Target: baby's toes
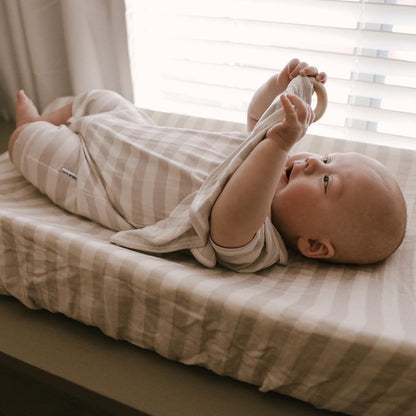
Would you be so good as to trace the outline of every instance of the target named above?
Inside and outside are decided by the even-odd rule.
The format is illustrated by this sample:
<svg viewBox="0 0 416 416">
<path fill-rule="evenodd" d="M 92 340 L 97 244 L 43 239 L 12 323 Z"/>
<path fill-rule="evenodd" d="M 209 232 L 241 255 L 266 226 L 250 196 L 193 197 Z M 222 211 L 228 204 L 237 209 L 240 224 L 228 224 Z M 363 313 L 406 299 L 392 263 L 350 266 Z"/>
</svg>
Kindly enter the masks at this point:
<svg viewBox="0 0 416 416">
<path fill-rule="evenodd" d="M 27 103 L 32 104 L 33 104 L 31 100 L 26 94 L 24 91 L 25 90 L 19 90 L 17 94 L 18 102 L 19 104 L 19 102 L 27 104 Z"/>
<path fill-rule="evenodd" d="M 18 127 L 23 124 L 37 120 L 39 114 L 35 106 L 28 96 L 27 97 L 23 90 L 19 90 L 17 94 L 17 101 L 15 106 L 16 126 Z"/>
<path fill-rule="evenodd" d="M 28 103 L 28 99 L 27 97 L 21 89 L 17 94 L 16 110 L 22 109 L 22 108 L 26 107 Z"/>
</svg>

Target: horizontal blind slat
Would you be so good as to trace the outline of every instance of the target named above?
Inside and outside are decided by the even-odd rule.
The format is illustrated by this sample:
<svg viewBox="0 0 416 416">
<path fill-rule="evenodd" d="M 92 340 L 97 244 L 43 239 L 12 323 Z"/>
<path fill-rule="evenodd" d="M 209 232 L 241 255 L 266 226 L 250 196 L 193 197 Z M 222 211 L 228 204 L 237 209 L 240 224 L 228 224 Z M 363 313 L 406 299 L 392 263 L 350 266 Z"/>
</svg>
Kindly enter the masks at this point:
<svg viewBox="0 0 416 416">
<path fill-rule="evenodd" d="M 332 52 L 344 48 L 353 54 L 355 45 L 360 45 L 361 48 L 408 51 L 416 52 L 416 34 L 395 33 L 372 30 L 363 30 L 329 27 L 320 27 L 309 25 L 305 25 L 238 20 L 220 19 L 190 18 L 181 18 L 166 25 L 169 32 L 169 38 L 177 38 L 206 41 L 242 43 L 256 45 L 278 46 L 315 49 Z"/>
<path fill-rule="evenodd" d="M 276 72 L 274 71 L 248 70 L 247 68 L 209 65 L 196 65 L 184 64 L 172 69 L 166 77 L 168 82 L 172 81 L 178 84 L 178 90 L 195 91 L 193 86 L 199 84 L 207 86 L 205 94 L 209 94 L 209 88 L 223 87 L 225 91 L 230 91 L 228 95 L 235 94 L 237 98 L 240 91 L 244 91 L 244 95 L 250 99 L 254 92 L 262 83 Z M 380 108 L 410 113 L 416 116 L 416 107 L 414 103 L 416 95 L 416 89 L 392 86 L 378 83 L 335 79 L 329 78 L 327 88 L 330 102 L 347 103 L 351 96 L 378 102 Z"/>
<path fill-rule="evenodd" d="M 250 90 L 233 88 L 234 87 L 208 84 L 170 79 L 164 82 L 161 86 L 161 92 L 171 94 L 180 94 L 190 100 L 197 102 L 203 100 L 199 97 L 204 97 L 205 102 L 215 103 L 219 106 L 230 108 L 239 109 L 245 111 L 253 93 Z M 380 107 L 357 105 L 353 105 L 347 102 L 337 102 L 330 99 L 328 107 L 332 108 L 342 114 L 347 114 L 348 108 L 352 109 L 350 112 L 352 117 L 376 122 L 382 120 L 388 119 L 393 123 L 398 123 L 411 126 L 416 130 L 416 109 L 412 106 L 406 107 L 407 111 L 388 110 Z M 327 94 L 331 97 L 330 89 Z"/>
<path fill-rule="evenodd" d="M 277 67 L 273 69 L 254 68 L 246 66 L 199 62 L 195 61 L 175 60 L 169 61 L 169 71 L 166 75 L 175 80 L 187 80 L 191 82 L 211 83 L 214 85 L 221 85 L 234 88 L 251 90 L 252 92 L 271 76 L 278 73 L 282 68 Z M 402 100 L 407 103 L 414 102 L 416 95 L 416 88 L 391 85 L 384 83 L 370 77 L 368 81 L 363 81 L 351 79 L 345 79 L 330 77 L 326 87 L 336 91 L 340 91 L 340 95 L 347 96 L 347 92 L 354 95 L 358 95 L 380 99 L 391 99 Z"/>
<path fill-rule="evenodd" d="M 296 55 L 303 59 L 311 62 L 315 59 L 320 63 L 326 64 L 337 73 L 349 73 L 356 71 L 370 73 L 377 69 L 376 73 L 381 75 L 385 74 L 399 76 L 404 76 L 416 73 L 416 62 L 405 61 L 400 59 L 388 59 L 381 56 L 377 57 L 358 56 L 354 54 L 320 51 L 312 51 L 308 49 L 277 47 L 231 43 L 227 42 L 181 39 L 176 39 L 175 42 L 169 42 L 169 55 L 178 59 L 187 59 L 194 61 L 213 63 L 217 62 L 222 63 L 237 64 L 270 69 L 276 68 L 276 56 L 280 62 L 284 62 Z"/>
<path fill-rule="evenodd" d="M 165 0 L 160 2 L 164 6 L 160 8 L 164 13 L 172 15 L 186 15 L 214 17 L 222 17 L 271 21 L 277 21 L 289 23 L 309 22 L 319 26 L 331 21 L 347 27 L 350 22 L 356 22 L 360 20 L 365 9 L 365 20 L 370 23 L 384 23 L 405 25 L 413 25 L 416 17 L 415 7 L 397 4 L 379 3 L 370 3 L 326 0 L 305 0 L 301 1 L 279 0 L 255 0 L 255 7 L 250 7 L 250 2 L 243 3 L 236 1 L 211 0 L 210 2 L 202 2 L 191 0 L 170 2 Z"/>
</svg>

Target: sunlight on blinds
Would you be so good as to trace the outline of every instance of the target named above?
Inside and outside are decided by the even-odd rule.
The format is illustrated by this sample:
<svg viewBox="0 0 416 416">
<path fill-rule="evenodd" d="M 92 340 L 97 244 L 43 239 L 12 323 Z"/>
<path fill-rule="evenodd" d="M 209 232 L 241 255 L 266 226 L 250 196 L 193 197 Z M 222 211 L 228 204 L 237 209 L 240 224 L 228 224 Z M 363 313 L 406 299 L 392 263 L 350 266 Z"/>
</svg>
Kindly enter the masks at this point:
<svg viewBox="0 0 416 416">
<path fill-rule="evenodd" d="M 137 106 L 160 110 L 235 121 L 245 123 L 248 104 L 256 88 L 274 73 L 278 72 L 291 58 L 296 57 L 316 66 L 328 74 L 327 90 L 329 97 L 328 109 L 324 117 L 310 128 L 310 133 L 327 136 L 416 148 L 416 0 L 378 1 L 304 0 L 174 0 L 154 0 L 150 2 L 127 0 L 127 16 L 135 98 Z"/>
</svg>

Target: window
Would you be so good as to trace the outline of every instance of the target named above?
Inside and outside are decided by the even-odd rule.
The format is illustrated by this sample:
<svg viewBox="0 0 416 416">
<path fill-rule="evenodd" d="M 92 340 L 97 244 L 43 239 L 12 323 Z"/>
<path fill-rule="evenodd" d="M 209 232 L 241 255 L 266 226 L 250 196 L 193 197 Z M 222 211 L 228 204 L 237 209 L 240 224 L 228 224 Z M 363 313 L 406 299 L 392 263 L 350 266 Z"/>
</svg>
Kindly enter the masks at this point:
<svg viewBox="0 0 416 416">
<path fill-rule="evenodd" d="M 416 148 L 416 0 L 379 1 L 303 0 L 154 0 L 150 2 L 126 0 L 130 48 L 136 105 L 163 111 L 191 114 L 204 117 L 225 119 L 245 123 L 246 110 L 254 90 L 292 58 L 297 57 L 327 72 L 329 103 L 326 115 L 309 129 L 312 134 Z"/>
</svg>

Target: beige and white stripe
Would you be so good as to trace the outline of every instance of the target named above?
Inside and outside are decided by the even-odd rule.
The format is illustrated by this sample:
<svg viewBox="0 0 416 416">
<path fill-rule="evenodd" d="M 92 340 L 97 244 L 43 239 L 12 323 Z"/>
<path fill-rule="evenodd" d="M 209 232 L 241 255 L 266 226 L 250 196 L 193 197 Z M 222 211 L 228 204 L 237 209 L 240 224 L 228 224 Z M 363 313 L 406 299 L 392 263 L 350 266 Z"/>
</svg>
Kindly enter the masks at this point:
<svg viewBox="0 0 416 416">
<path fill-rule="evenodd" d="M 286 264 L 287 253 L 282 239 L 270 220 L 266 221 L 250 243 L 236 249 L 228 249 L 215 245 L 209 237 L 209 218 L 212 206 L 229 178 L 273 124 L 281 119 L 283 109 L 278 97 L 250 135 L 239 132 L 220 133 L 186 128 L 158 126 L 143 112 L 114 92 L 102 90 L 94 90 L 74 98 L 73 115 L 66 126 L 57 126 L 44 122 L 31 123 L 21 134 L 14 148 L 14 163 L 25 177 L 56 204 L 73 213 L 81 215 L 119 232 L 111 238 L 113 243 L 133 249 L 158 253 L 189 249 L 199 262 L 209 267 L 215 266 L 217 260 L 231 269 L 247 272 L 257 271 L 278 262 Z M 299 77 L 290 83 L 288 90 L 311 102 L 312 86 L 307 77 Z"/>
<path fill-rule="evenodd" d="M 275 390 L 312 403 L 316 406 L 357 416 L 413 416 L 416 412 L 416 221 L 415 217 L 416 189 L 416 153 L 411 151 L 307 136 L 297 148 L 328 153 L 342 151 L 360 151 L 376 157 L 398 178 L 408 203 L 409 221 L 407 234 L 400 249 L 386 261 L 374 266 L 338 266 L 311 261 L 290 252 L 288 267 L 275 266 L 254 274 L 235 273 L 220 267 L 209 269 L 202 267 L 191 257 L 178 253 L 151 256 L 109 244 L 113 231 L 59 209 L 24 180 L 10 163 L 6 154 L 0 157 L 0 292 L 17 298 L 31 308 L 44 308 L 100 328 L 107 335 L 156 351 L 167 358 L 208 368 L 215 372 L 257 385 L 264 391 Z M 168 115 L 168 122 L 177 125 L 182 122 L 200 129 L 207 121 Z M 159 124 L 165 115 L 150 112 Z M 220 125 L 218 130 L 226 130 L 227 125 Z"/>
</svg>

